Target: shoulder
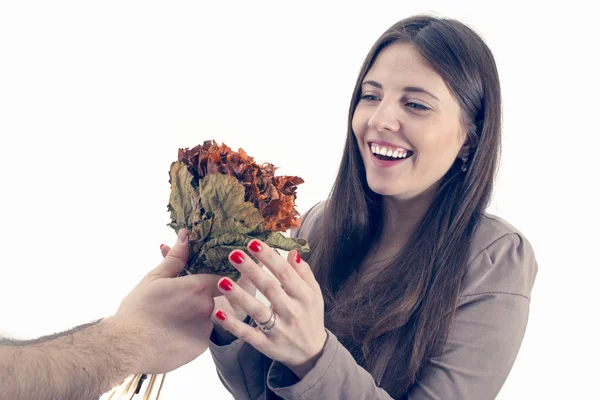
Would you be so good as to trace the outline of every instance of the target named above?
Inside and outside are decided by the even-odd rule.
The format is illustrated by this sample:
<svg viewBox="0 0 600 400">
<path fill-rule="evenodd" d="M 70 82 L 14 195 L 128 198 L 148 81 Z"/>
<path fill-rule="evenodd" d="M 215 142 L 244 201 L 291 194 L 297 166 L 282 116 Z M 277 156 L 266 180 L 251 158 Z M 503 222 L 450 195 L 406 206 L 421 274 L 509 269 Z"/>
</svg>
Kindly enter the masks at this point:
<svg viewBox="0 0 600 400">
<path fill-rule="evenodd" d="M 296 229 L 292 229 L 290 236 L 294 238 L 305 238 L 305 240 L 316 225 L 317 227 L 323 216 L 326 205 L 328 200 L 324 200 L 314 205 L 310 208 L 306 212 L 302 214 L 300 221 L 300 227 Z"/>
<path fill-rule="evenodd" d="M 532 246 L 522 232 L 500 217 L 486 213 L 480 215 L 471 238 L 467 260 L 468 264 L 468 269 L 462 284 L 461 295 L 468 295 L 486 293 L 503 293 L 519 295 L 529 298 L 537 272 L 538 266 Z"/>
</svg>

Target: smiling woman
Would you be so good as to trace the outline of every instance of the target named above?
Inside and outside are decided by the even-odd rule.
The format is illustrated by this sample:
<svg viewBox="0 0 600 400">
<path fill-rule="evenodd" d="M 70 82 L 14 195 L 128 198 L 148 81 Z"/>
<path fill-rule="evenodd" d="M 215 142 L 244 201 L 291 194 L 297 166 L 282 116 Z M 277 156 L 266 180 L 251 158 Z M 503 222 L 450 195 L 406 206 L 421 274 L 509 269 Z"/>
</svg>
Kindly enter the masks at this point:
<svg viewBox="0 0 600 400">
<path fill-rule="evenodd" d="M 466 132 L 461 121 L 461 108 L 440 75 L 434 71 L 411 43 L 395 42 L 384 49 L 376 59 L 361 85 L 361 94 L 352 119 L 352 127 L 365 166 L 367 181 L 372 191 L 400 199 L 408 199 L 428 189 L 429 197 L 433 196 L 443 176 L 449 169 L 459 153 L 463 154 L 469 150 L 466 140 Z M 430 202 L 431 198 L 422 200 Z"/>
<path fill-rule="evenodd" d="M 217 323 L 210 348 L 223 383 L 236 398 L 416 399 L 491 399 L 497 396 L 517 356 L 527 324 L 530 296 L 538 268 L 531 245 L 519 231 L 501 219 L 485 212 L 491 196 L 500 147 L 501 100 L 498 74 L 491 51 L 475 32 L 457 20 L 420 16 L 399 21 L 381 36 L 365 59 L 352 95 L 345 148 L 339 170 L 330 198 L 314 206 L 302 218 L 301 228 L 293 232 L 295 237 L 306 237 L 313 250 L 304 262 L 290 254 L 286 260 L 274 254 L 261 242 L 247 249 L 281 281 L 282 287 L 241 252 L 229 255 L 231 264 L 272 303 L 271 310 L 243 293 L 245 288 L 232 282 L 220 282 L 227 301 L 214 314 Z M 251 316 L 243 321 L 235 316 Z"/>
</svg>

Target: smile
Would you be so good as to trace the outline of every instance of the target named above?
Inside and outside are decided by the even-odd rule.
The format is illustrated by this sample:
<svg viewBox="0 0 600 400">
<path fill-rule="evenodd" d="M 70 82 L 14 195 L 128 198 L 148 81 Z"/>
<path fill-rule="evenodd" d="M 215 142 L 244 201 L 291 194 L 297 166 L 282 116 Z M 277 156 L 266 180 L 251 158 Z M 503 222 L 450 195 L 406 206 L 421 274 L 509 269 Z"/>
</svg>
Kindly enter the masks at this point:
<svg viewBox="0 0 600 400">
<path fill-rule="evenodd" d="M 387 146 L 371 143 L 370 146 L 371 152 L 374 157 L 379 160 L 386 161 L 395 161 L 402 160 L 408 158 L 412 156 L 413 152 L 401 147 L 397 147 Z"/>
</svg>

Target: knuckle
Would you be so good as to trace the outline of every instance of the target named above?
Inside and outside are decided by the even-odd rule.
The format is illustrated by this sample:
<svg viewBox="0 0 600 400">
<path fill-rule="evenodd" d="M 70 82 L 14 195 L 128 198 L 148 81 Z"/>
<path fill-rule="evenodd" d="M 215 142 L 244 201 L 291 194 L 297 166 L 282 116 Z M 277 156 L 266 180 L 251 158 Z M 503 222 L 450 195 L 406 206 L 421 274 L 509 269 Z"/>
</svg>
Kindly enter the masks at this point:
<svg viewBox="0 0 600 400">
<path fill-rule="evenodd" d="M 192 279 L 190 284 L 191 288 L 190 288 L 193 293 L 196 294 L 200 294 L 204 292 L 206 288 L 206 284 L 202 280 L 196 279 Z"/>
<path fill-rule="evenodd" d="M 273 280 L 272 282 L 268 284 L 264 291 L 264 296 L 268 298 L 272 298 L 281 290 L 281 286 Z"/>
<path fill-rule="evenodd" d="M 268 251 L 266 251 L 265 250 L 263 260 L 264 258 L 264 264 L 268 265 L 272 265 L 277 262 L 281 261 L 281 256 L 273 249 L 268 249 Z"/>
<path fill-rule="evenodd" d="M 262 268 L 261 268 L 254 263 L 249 263 L 246 267 L 246 272 L 250 280 L 254 278 L 258 278 L 259 277 L 261 272 L 262 272 Z"/>
<path fill-rule="evenodd" d="M 187 260 L 187 256 L 177 249 L 171 249 L 168 253 L 164 258 L 164 262 L 165 261 L 177 264 L 184 264 Z"/>
<path fill-rule="evenodd" d="M 234 289 L 229 295 L 234 302 L 235 303 L 239 304 L 243 304 L 243 303 L 245 299 L 245 293 L 243 290 L 239 290 L 239 288 L 234 288 Z"/>
<path fill-rule="evenodd" d="M 252 331 L 248 330 L 239 330 L 239 331 L 236 335 L 236 336 L 244 341 L 248 341 L 251 339 L 252 335 Z"/>
<path fill-rule="evenodd" d="M 201 298 L 197 303 L 197 309 L 199 313 L 202 317 L 210 317 L 215 307 L 215 304 L 213 298 L 209 299 Z"/>
<path fill-rule="evenodd" d="M 291 306 L 290 305 L 289 310 L 290 318 L 289 316 L 290 323 L 294 324 L 298 324 L 301 319 L 301 315 L 303 315 L 303 314 L 302 310 L 297 307 Z"/>
<path fill-rule="evenodd" d="M 312 294 L 311 293 L 306 291 L 307 290 L 302 290 L 298 295 L 300 301 L 304 304 L 310 304 L 312 298 Z"/>
<path fill-rule="evenodd" d="M 283 282 L 288 281 L 291 279 L 292 275 L 292 269 L 290 266 L 286 266 L 280 270 L 276 276 L 279 281 Z"/>
<path fill-rule="evenodd" d="M 294 318 L 293 318 L 288 321 L 288 328 L 292 331 L 296 331 L 301 328 L 301 324 L 299 324 L 298 320 Z"/>
<path fill-rule="evenodd" d="M 272 262 L 275 258 L 275 254 L 276 255 L 273 249 L 269 248 L 270 249 L 265 249 L 267 250 L 263 252 L 263 258 L 266 263 Z"/>
<path fill-rule="evenodd" d="M 259 308 L 254 314 L 253 312 L 254 316 L 253 319 L 258 323 L 263 323 L 267 321 L 270 317 L 271 316 L 270 312 L 266 312 L 263 308 Z"/>
</svg>

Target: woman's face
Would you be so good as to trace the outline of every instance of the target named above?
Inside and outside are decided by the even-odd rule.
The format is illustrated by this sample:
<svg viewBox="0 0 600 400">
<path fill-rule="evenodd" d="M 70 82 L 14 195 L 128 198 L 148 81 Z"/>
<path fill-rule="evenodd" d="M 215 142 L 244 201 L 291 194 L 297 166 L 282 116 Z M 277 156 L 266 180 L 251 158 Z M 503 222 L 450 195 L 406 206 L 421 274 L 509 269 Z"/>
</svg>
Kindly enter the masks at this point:
<svg viewBox="0 0 600 400">
<path fill-rule="evenodd" d="M 359 102 L 353 115 L 352 126 L 365 167 L 369 187 L 376 193 L 402 200 L 414 199 L 426 194 L 433 196 L 442 178 L 456 160 L 467 148 L 464 144 L 466 136 L 461 121 L 461 110 L 458 102 L 454 99 L 442 78 L 426 62 L 411 44 L 397 42 L 390 45 L 381 52 L 364 78 Z"/>
</svg>

